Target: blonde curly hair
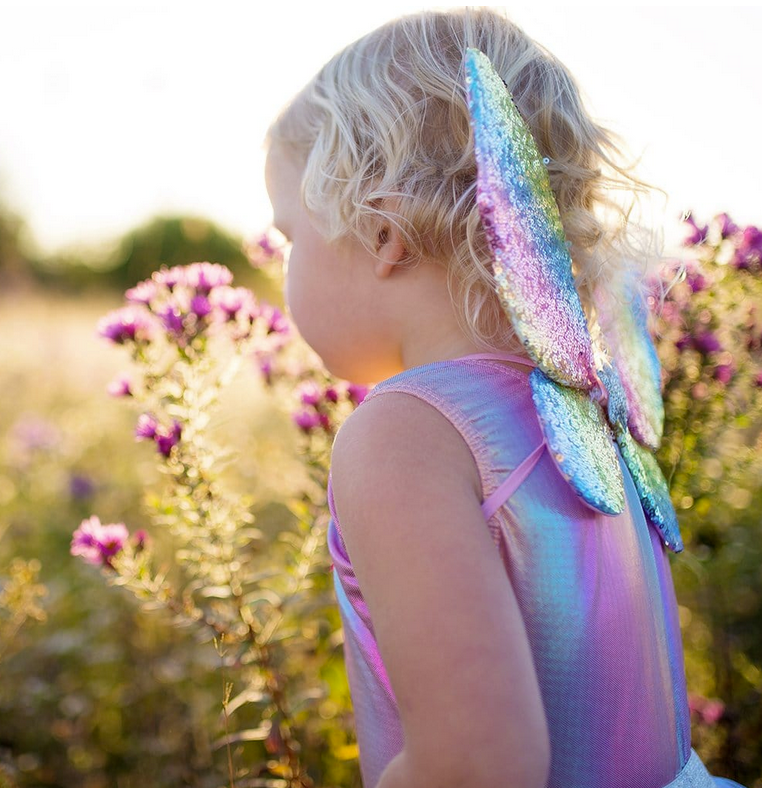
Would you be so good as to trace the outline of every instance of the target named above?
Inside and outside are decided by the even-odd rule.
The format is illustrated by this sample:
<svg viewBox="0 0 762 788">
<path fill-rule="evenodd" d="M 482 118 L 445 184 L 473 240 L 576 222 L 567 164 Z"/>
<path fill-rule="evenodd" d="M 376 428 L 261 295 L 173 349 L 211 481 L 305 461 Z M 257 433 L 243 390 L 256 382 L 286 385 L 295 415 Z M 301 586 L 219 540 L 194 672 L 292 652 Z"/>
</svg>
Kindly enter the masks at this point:
<svg viewBox="0 0 762 788">
<path fill-rule="evenodd" d="M 470 7 L 441 11 L 426 10 L 392 20 L 340 50 L 282 110 L 266 133 L 265 148 L 278 144 L 303 168 L 300 198 L 329 242 L 352 236 L 374 255 L 379 225 L 393 222 L 400 230 L 411 266 L 426 261 L 447 266 L 448 287 L 462 328 L 478 347 L 524 353 L 524 348 L 497 298 L 491 256 L 476 204 L 476 161 L 468 108 L 465 75 L 465 48 L 474 46 L 486 54 L 506 84 L 542 155 L 550 158 L 549 175 L 567 238 L 577 287 L 596 346 L 599 335 L 597 299 L 630 300 L 634 283 L 643 298 L 652 291 L 653 283 L 645 284 L 660 262 L 662 237 L 630 219 L 638 197 L 653 188 L 621 163 L 620 136 L 593 121 L 584 108 L 576 82 L 565 66 L 495 7 Z M 630 201 L 621 205 L 611 196 L 614 190 L 624 191 Z"/>
</svg>

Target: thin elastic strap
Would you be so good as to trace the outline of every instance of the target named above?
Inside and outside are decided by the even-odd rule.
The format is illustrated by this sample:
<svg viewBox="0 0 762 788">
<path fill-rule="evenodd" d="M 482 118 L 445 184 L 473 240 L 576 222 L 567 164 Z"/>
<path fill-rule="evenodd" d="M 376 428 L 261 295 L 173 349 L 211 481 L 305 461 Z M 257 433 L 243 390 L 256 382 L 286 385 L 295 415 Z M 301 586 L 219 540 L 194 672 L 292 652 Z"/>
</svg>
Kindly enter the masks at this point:
<svg viewBox="0 0 762 788">
<path fill-rule="evenodd" d="M 481 507 L 484 516 L 487 521 L 515 491 L 529 474 L 539 459 L 548 444 L 544 441 L 523 461 L 519 464 L 488 498 L 483 502 Z"/>
</svg>

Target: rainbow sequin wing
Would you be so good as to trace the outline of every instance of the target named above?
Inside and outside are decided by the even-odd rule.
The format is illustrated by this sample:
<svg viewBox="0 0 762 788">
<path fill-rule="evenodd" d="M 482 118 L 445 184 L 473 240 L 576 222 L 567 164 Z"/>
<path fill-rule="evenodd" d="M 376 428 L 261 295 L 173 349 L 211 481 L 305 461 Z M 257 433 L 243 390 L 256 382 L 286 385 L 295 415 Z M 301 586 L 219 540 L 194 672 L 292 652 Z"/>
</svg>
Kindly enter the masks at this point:
<svg viewBox="0 0 762 788">
<path fill-rule="evenodd" d="M 625 502 L 623 481 L 613 441 L 613 436 L 600 405 L 585 392 L 557 384 L 536 367 L 529 376 L 533 399 L 551 456 L 562 474 L 585 502 L 593 508 L 606 514 L 615 515 L 623 511 Z"/>
<path fill-rule="evenodd" d="M 538 366 L 530 377 L 533 397 L 550 452 L 561 472 L 584 502 L 599 511 L 615 515 L 624 509 L 623 480 L 610 429 L 600 406 L 589 394 L 597 384 L 592 344 L 585 316 L 574 282 L 571 261 L 558 208 L 546 168 L 530 132 L 514 104 L 511 95 L 484 53 L 471 47 L 466 51 L 466 79 L 477 166 L 477 204 L 493 257 L 498 296 L 519 337 Z"/>
<path fill-rule="evenodd" d="M 641 298 L 637 295 L 625 305 L 618 307 L 616 321 L 611 313 L 602 312 L 601 322 L 608 345 L 614 350 L 615 368 L 608 371 L 609 378 L 604 381 L 609 392 L 609 420 L 613 424 L 621 454 L 630 472 L 646 515 L 660 534 L 668 548 L 674 552 L 680 552 L 684 548 L 679 529 L 678 519 L 671 500 L 668 484 L 653 453 L 660 445 L 663 432 L 664 409 L 661 391 L 661 367 L 647 324 L 647 309 Z M 612 419 L 612 402 L 616 402 L 616 417 Z M 633 287 L 629 290 L 637 294 L 637 289 Z"/>
<path fill-rule="evenodd" d="M 654 451 L 659 448 L 663 432 L 664 410 L 661 392 L 661 367 L 656 350 L 647 326 L 647 309 L 633 281 L 632 286 L 626 289 L 634 295 L 627 303 L 608 306 L 609 314 L 601 314 L 601 323 L 608 345 L 611 349 L 628 404 L 628 425 L 633 436 L 643 445 Z M 602 295 L 596 298 L 600 304 L 604 303 Z"/>
<path fill-rule="evenodd" d="M 494 256 L 493 266 L 501 302 L 529 353 L 547 375 L 559 383 L 588 390 L 594 385 L 592 349 L 587 324 L 574 283 L 570 258 L 559 213 L 546 168 L 530 132 L 515 106 L 512 97 L 487 57 L 479 50 L 468 48 L 466 56 L 466 75 L 477 165 L 477 201 L 482 222 Z"/>
</svg>

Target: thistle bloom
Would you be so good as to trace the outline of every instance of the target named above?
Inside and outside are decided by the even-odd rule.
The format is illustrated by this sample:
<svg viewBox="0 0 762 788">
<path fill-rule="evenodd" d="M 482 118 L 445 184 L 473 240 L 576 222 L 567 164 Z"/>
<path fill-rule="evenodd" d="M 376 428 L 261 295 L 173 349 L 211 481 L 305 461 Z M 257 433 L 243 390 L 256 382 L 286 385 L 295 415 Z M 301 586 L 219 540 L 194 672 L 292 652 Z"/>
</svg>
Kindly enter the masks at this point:
<svg viewBox="0 0 762 788">
<path fill-rule="evenodd" d="M 748 269 L 755 265 L 759 265 L 762 260 L 762 232 L 756 226 L 748 226 L 743 231 L 740 242 L 734 252 L 732 263 L 737 269 Z"/>
<path fill-rule="evenodd" d="M 171 291 L 179 284 L 183 285 L 186 284 L 186 271 L 184 267 L 180 266 L 174 266 L 170 268 L 163 267 L 152 274 L 152 280 L 158 284 L 167 287 Z"/>
<path fill-rule="evenodd" d="M 168 431 L 162 427 L 157 428 L 156 432 L 154 437 L 159 451 L 163 456 L 168 457 L 171 451 L 172 447 L 178 443 L 182 432 L 182 426 L 177 420 L 173 420 L 173 425 L 172 430 Z"/>
<path fill-rule="evenodd" d="M 136 306 L 129 305 L 110 312 L 98 321 L 97 333 L 116 344 L 123 344 L 128 341 L 149 341 L 154 337 L 155 324 L 148 313 Z"/>
<path fill-rule="evenodd" d="M 707 280 L 702 274 L 697 271 L 691 271 L 687 273 L 686 278 L 692 292 L 695 293 L 706 289 L 707 285 Z"/>
<path fill-rule="evenodd" d="M 139 303 L 148 306 L 153 299 L 157 296 L 157 285 L 153 280 L 149 279 L 139 283 L 134 287 L 127 290 L 125 296 L 127 300 L 135 303 Z"/>
<path fill-rule="evenodd" d="M 721 350 L 721 345 L 718 339 L 714 333 L 709 331 L 693 336 L 692 344 L 698 351 L 705 355 L 709 353 Z"/>
<path fill-rule="evenodd" d="M 362 402 L 367 395 L 369 390 L 368 386 L 350 383 L 347 387 L 347 394 L 351 402 L 358 405 Z"/>
<path fill-rule="evenodd" d="M 715 221 L 718 222 L 721 235 L 723 239 L 732 235 L 738 231 L 738 227 L 731 221 L 730 216 L 724 212 L 719 214 L 715 217 Z"/>
<path fill-rule="evenodd" d="M 306 432 L 317 426 L 321 423 L 318 413 L 315 410 L 312 409 L 308 410 L 303 410 L 293 414 L 293 420 L 300 428 Z"/>
<path fill-rule="evenodd" d="M 249 317 L 255 317 L 258 313 L 256 302 L 251 291 L 243 287 L 220 286 L 210 293 L 209 300 L 213 307 L 217 309 L 223 320 L 233 320 L 238 313 L 245 314 Z"/>
<path fill-rule="evenodd" d="M 148 414 L 141 414 L 138 420 L 135 432 L 136 438 L 137 440 L 144 439 L 153 439 L 156 434 L 158 423 L 152 415 Z"/>
<path fill-rule="evenodd" d="M 115 397 L 126 396 L 132 395 L 132 392 L 129 381 L 125 376 L 121 376 L 108 384 L 107 389 L 108 394 Z"/>
<path fill-rule="evenodd" d="M 270 304 L 262 304 L 259 312 L 259 316 L 264 319 L 268 334 L 275 333 L 286 335 L 290 333 L 290 327 L 288 321 L 280 310 L 276 307 Z"/>
<path fill-rule="evenodd" d="M 734 375 L 735 370 L 733 364 L 719 364 L 714 371 L 714 378 L 724 384 L 728 384 Z"/>
<path fill-rule="evenodd" d="M 282 245 L 276 245 L 273 241 L 269 230 L 261 233 L 254 241 L 245 243 L 245 252 L 252 267 L 257 268 L 268 262 L 273 261 L 280 263 L 283 261 L 283 254 Z"/>
<path fill-rule="evenodd" d="M 207 316 L 212 310 L 212 308 L 208 298 L 203 295 L 196 295 L 191 299 L 190 308 L 191 312 L 195 313 L 200 318 Z"/>
<path fill-rule="evenodd" d="M 195 262 L 186 267 L 185 272 L 185 281 L 187 285 L 194 288 L 199 294 L 208 295 L 214 287 L 228 285 L 232 282 L 233 276 L 232 272 L 224 265 L 203 261 L 205 262 Z"/>
<path fill-rule="evenodd" d="M 698 717 L 700 721 L 708 725 L 714 725 L 720 720 L 725 710 L 725 706 L 723 702 L 718 700 L 711 700 L 698 695 L 690 695 L 689 696 L 689 710 Z"/>
<path fill-rule="evenodd" d="M 316 384 L 310 380 L 301 384 L 298 390 L 301 402 L 306 405 L 310 405 L 315 406 L 319 405 L 322 399 L 322 393 Z"/>
<path fill-rule="evenodd" d="M 111 559 L 122 550 L 129 536 L 128 531 L 124 523 L 114 523 L 103 525 L 98 517 L 94 515 L 82 521 L 80 526 L 73 534 L 70 551 L 72 555 L 80 556 L 87 562 L 95 565 L 112 566 Z"/>
<path fill-rule="evenodd" d="M 701 244 L 707 237 L 708 233 L 708 224 L 701 227 L 698 226 L 693 218 L 692 214 L 689 214 L 684 220 L 691 228 L 690 232 L 683 241 L 684 245 L 688 246 Z"/>
<path fill-rule="evenodd" d="M 169 333 L 180 337 L 184 332 L 183 316 L 181 312 L 177 307 L 175 303 L 170 302 L 161 310 L 157 313 L 165 328 Z"/>
</svg>

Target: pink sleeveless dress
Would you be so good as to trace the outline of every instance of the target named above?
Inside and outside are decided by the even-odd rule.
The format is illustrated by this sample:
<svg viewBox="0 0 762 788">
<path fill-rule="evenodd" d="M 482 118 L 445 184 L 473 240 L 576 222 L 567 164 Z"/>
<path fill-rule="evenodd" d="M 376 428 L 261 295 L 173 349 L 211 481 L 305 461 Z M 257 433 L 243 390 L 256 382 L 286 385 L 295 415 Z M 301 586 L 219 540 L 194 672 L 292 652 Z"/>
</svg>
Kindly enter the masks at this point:
<svg viewBox="0 0 762 788">
<path fill-rule="evenodd" d="M 482 508 L 485 521 L 508 574 L 525 621 L 549 727 L 552 756 L 548 788 L 708 788 L 740 784 L 711 775 L 691 745 L 690 719 L 676 599 L 665 545 L 645 517 L 634 484 L 622 457 L 618 455 L 625 481 L 626 511 L 615 517 L 594 512 L 579 500 L 549 455 L 533 403 L 528 376 L 535 363 L 518 356 L 489 353 L 466 356 L 411 368 L 374 386 L 364 401 L 394 390 L 416 396 L 440 411 L 462 435 L 476 460 L 485 497 Z M 326 538 L 333 562 L 333 579 L 344 632 L 344 656 L 354 712 L 363 787 L 374 788 L 388 762 L 403 748 L 403 735 L 397 705 L 374 635 L 373 623 L 344 544 L 328 477 L 328 500 L 331 517 Z M 526 370 L 501 364 L 501 358 L 525 364 Z"/>
</svg>

